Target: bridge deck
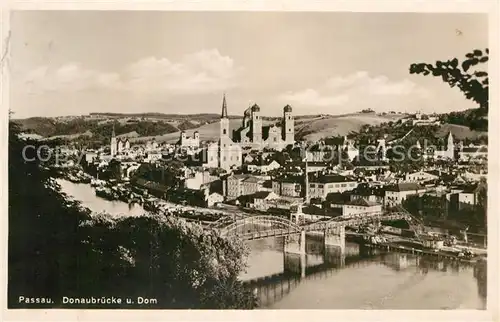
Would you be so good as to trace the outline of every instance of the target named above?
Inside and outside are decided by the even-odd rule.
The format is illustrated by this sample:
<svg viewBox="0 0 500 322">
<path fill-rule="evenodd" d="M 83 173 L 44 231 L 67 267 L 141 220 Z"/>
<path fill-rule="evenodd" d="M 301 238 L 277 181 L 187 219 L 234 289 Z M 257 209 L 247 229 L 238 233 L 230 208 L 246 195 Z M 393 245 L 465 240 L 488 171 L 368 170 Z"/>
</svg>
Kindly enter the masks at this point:
<svg viewBox="0 0 500 322">
<path fill-rule="evenodd" d="M 322 231 L 328 229 L 339 227 L 354 227 L 375 222 L 397 220 L 402 219 L 411 220 L 407 213 L 403 212 L 395 212 L 386 214 L 381 213 L 371 214 L 364 214 L 347 217 L 336 217 L 326 221 L 322 221 L 300 226 L 286 219 L 281 218 L 275 219 L 270 216 L 261 216 L 247 217 L 236 221 L 228 222 L 227 226 L 219 228 L 224 235 L 231 236 L 237 236 L 245 240 L 254 240 L 272 237 L 281 237 L 299 233 L 303 231 L 307 232 L 316 231 Z M 258 226 L 247 230 L 244 229 L 245 225 Z M 277 225 L 281 227 L 274 227 Z"/>
</svg>

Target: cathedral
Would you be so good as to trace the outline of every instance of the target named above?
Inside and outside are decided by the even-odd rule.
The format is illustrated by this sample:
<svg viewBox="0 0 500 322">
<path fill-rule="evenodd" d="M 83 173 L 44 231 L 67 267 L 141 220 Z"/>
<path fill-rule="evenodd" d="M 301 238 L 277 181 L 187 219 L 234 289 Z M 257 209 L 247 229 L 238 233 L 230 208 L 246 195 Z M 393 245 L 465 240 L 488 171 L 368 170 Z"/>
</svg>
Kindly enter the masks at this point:
<svg viewBox="0 0 500 322">
<path fill-rule="evenodd" d="M 222 112 L 220 122 L 220 128 L 219 141 L 208 146 L 207 150 L 205 167 L 217 167 L 229 170 L 234 167 L 240 167 L 243 161 L 242 154 L 243 149 L 250 149 L 262 151 L 265 148 L 281 151 L 288 145 L 294 144 L 294 119 L 292 113 L 292 108 L 288 105 L 283 108 L 283 118 L 279 124 L 263 125 L 263 121 L 260 112 L 260 108 L 256 103 L 245 111 L 241 127 L 233 131 L 231 137 L 230 132 L 226 98 L 224 94 L 222 105 Z"/>
<path fill-rule="evenodd" d="M 240 144 L 241 148 L 249 148 L 261 151 L 264 148 L 268 148 L 281 151 L 288 145 L 292 145 L 295 143 L 294 136 L 294 119 L 292 113 L 292 108 L 288 105 L 284 107 L 282 120 L 278 124 L 263 125 L 263 122 L 259 106 L 256 104 L 246 110 L 245 111 L 241 127 L 233 131 L 233 139 Z"/>
</svg>

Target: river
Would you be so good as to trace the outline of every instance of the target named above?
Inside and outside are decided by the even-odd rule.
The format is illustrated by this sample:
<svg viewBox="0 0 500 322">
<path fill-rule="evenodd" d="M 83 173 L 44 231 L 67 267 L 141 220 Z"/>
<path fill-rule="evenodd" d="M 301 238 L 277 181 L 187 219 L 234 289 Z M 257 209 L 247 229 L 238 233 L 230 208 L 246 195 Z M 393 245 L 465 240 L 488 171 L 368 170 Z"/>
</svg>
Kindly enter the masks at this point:
<svg viewBox="0 0 500 322">
<path fill-rule="evenodd" d="M 486 303 L 484 292 L 485 282 L 474 277 L 472 265 L 462 264 L 406 254 L 392 253 L 367 253 L 356 244 L 346 243 L 345 255 L 341 255 L 334 249 L 325 249 L 320 241 L 308 236 L 306 244 L 307 256 L 301 257 L 290 255 L 283 255 L 283 240 L 278 238 L 248 242 L 251 251 L 247 260 L 248 268 L 241 276 L 242 280 L 251 285 L 258 296 L 260 308 L 277 309 L 485 309 Z M 85 184 L 77 184 L 62 180 L 58 180 L 63 191 L 95 212 L 106 212 L 114 216 L 139 216 L 145 212 L 139 205 L 131 206 L 119 201 L 109 201 L 95 196 L 93 188 Z M 301 266 L 304 273 L 301 278 Z"/>
</svg>

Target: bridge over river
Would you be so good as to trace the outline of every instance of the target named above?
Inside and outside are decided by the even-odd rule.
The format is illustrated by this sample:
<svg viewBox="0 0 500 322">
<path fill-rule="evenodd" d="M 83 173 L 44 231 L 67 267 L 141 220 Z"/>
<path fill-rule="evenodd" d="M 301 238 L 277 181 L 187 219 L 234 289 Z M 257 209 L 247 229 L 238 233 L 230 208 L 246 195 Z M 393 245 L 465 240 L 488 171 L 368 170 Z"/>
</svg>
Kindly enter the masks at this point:
<svg viewBox="0 0 500 322">
<path fill-rule="evenodd" d="M 323 220 L 305 224 L 298 224 L 286 218 L 276 216 L 264 215 L 248 215 L 236 214 L 224 217 L 210 224 L 207 228 L 218 230 L 222 236 L 239 238 L 248 241 L 268 238 L 285 237 L 284 252 L 291 253 L 305 254 L 305 243 L 306 233 L 312 233 L 321 234 L 324 240 L 324 244 L 330 246 L 337 246 L 343 251 L 345 247 L 345 227 L 358 227 L 369 224 L 379 223 L 385 221 L 405 220 L 411 225 L 421 224 L 407 212 L 401 209 L 400 210 L 387 212 L 363 213 L 352 215 L 334 217 L 328 220 Z"/>
</svg>

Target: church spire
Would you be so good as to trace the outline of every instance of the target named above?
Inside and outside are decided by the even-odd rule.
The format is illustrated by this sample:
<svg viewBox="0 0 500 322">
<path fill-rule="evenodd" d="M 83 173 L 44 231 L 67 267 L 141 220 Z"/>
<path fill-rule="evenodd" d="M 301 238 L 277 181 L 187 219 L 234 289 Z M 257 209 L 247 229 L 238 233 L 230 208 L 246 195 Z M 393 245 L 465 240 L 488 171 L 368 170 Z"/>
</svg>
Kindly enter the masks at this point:
<svg viewBox="0 0 500 322">
<path fill-rule="evenodd" d="M 115 124 L 113 122 L 112 134 L 113 139 L 116 135 L 115 132 Z"/>
<path fill-rule="evenodd" d="M 228 116 L 227 109 L 227 105 L 226 100 L 225 93 L 223 94 L 222 111 L 221 118 L 227 118 Z"/>
</svg>

